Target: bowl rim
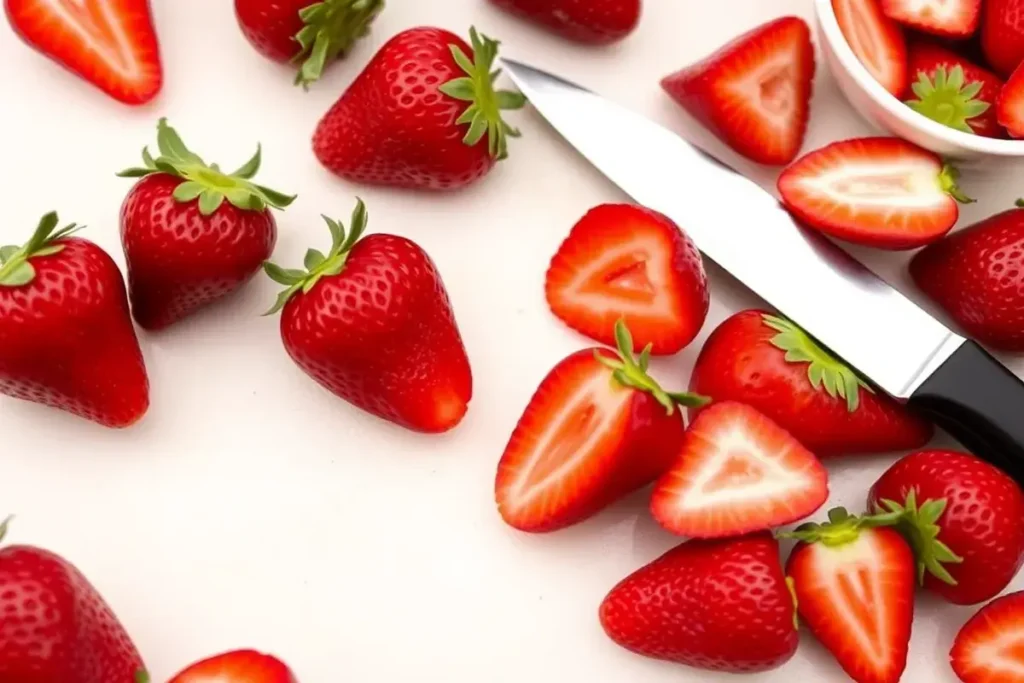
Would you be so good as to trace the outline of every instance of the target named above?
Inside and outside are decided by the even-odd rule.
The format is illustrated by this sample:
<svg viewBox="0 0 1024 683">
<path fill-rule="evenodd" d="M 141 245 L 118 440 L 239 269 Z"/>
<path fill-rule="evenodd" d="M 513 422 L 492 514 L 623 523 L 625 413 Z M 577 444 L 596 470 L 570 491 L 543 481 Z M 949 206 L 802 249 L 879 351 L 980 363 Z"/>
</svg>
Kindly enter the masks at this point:
<svg viewBox="0 0 1024 683">
<path fill-rule="evenodd" d="M 816 14 L 825 39 L 842 66 L 868 94 L 875 103 L 882 107 L 906 125 L 918 129 L 931 136 L 940 139 L 948 145 L 955 146 L 972 152 L 1000 156 L 1017 157 L 1024 156 L 1024 140 L 1008 140 L 968 134 L 931 120 L 909 108 L 885 89 L 870 73 L 853 51 L 841 30 L 831 0 L 815 0 Z"/>
</svg>

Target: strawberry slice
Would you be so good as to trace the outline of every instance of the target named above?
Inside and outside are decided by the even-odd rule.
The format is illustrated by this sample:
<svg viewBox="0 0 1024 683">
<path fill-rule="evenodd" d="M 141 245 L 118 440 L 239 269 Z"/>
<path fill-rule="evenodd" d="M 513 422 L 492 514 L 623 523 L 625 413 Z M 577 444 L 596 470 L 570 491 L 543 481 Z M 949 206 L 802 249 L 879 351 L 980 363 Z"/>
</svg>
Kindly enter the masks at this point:
<svg viewBox="0 0 1024 683">
<path fill-rule="evenodd" d="M 880 0 L 882 10 L 886 16 L 902 24 L 923 32 L 951 38 L 967 38 L 974 34 L 980 22 L 982 0 Z"/>
<path fill-rule="evenodd" d="M 651 503 L 652 516 L 667 530 L 687 537 L 712 538 L 740 535 L 789 523 L 807 516 L 823 505 L 828 496 L 827 472 L 816 458 L 787 432 L 755 409 L 737 402 L 715 403 L 700 413 L 687 431 L 674 465 L 656 483 Z"/>
<path fill-rule="evenodd" d="M 604 344 L 615 345 L 614 326 L 618 319 L 624 319 L 635 340 L 635 352 L 651 343 L 653 355 L 676 354 L 692 341 L 703 325 L 709 306 L 707 279 L 699 251 L 674 222 L 653 211 L 638 206 L 605 204 L 590 210 L 574 227 L 553 258 L 546 277 L 546 298 L 553 313 L 572 328 Z"/>
<path fill-rule="evenodd" d="M 1013 72 L 1004 86 L 998 98 L 996 106 L 996 116 L 998 121 L 1009 133 L 1014 138 L 1024 138 L 1024 63 Z"/>
<path fill-rule="evenodd" d="M 938 155 L 897 138 L 869 137 L 836 142 L 802 157 L 784 171 L 778 179 L 778 188 L 787 209 L 803 222 L 829 235 L 858 244 L 896 250 L 919 247 L 939 239 L 953 227 L 959 215 L 958 202 L 972 202 L 955 185 L 959 174 L 956 168 L 943 162 Z"/>
<path fill-rule="evenodd" d="M 796 599 L 799 615 L 822 644 L 830 651 L 847 674 L 858 683 L 899 683 L 906 666 L 913 614 L 915 584 L 915 562 L 912 550 L 901 535 L 889 526 L 898 519 L 898 514 L 858 518 L 850 516 L 842 507 L 830 510 L 828 523 L 803 525 L 794 532 L 783 535 L 800 541 L 788 560 L 786 573 Z"/>
<path fill-rule="evenodd" d="M 894 96 L 901 97 L 908 87 L 910 78 L 907 67 L 907 46 L 902 27 L 883 13 L 877 0 L 831 0 L 840 29 L 853 52 L 873 77 Z"/>
<path fill-rule="evenodd" d="M 1024 683 L 1024 592 L 1015 592 L 993 600 L 969 619 L 956 636 L 950 655 L 953 670 L 963 683 Z"/>
<path fill-rule="evenodd" d="M 793 161 L 802 146 L 807 126 L 812 85 L 816 67 L 809 29 L 802 19 L 795 17 L 782 17 L 744 33 L 704 59 L 662 79 L 661 86 L 677 103 L 737 152 L 761 164 L 782 165 Z"/>
<path fill-rule="evenodd" d="M 117 100 L 130 105 L 139 105 L 151 101 L 161 89 L 163 78 L 157 37 L 154 29 L 148 0 L 5 0 L 5 10 L 11 25 L 24 42 Z"/>
<path fill-rule="evenodd" d="M 250 650 L 239 650 L 218 655 L 195 663 L 172 678 L 169 683 L 297 683 L 296 679 L 288 667 L 275 657 Z"/>
</svg>

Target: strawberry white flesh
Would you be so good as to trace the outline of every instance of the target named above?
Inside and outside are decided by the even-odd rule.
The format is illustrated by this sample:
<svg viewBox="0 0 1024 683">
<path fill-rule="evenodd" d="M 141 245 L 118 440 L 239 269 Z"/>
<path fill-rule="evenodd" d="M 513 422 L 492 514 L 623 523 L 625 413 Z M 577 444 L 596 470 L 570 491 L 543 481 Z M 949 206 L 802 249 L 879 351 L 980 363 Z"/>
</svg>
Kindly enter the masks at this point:
<svg viewBox="0 0 1024 683">
<path fill-rule="evenodd" d="M 938 35 L 956 38 L 965 38 L 972 35 L 978 27 L 981 13 L 981 0 L 881 0 L 882 11 L 893 20 L 921 31 Z"/>
<path fill-rule="evenodd" d="M 997 101 L 996 112 L 998 123 L 1005 128 L 1013 138 L 1024 138 L 1024 64 L 1015 70 L 1002 89 Z"/>
<path fill-rule="evenodd" d="M 996 599 L 984 607 L 967 622 L 956 637 L 950 656 L 952 666 L 959 679 L 965 683 L 1024 683 L 1024 592 L 1015 592 Z"/>
<path fill-rule="evenodd" d="M 793 522 L 812 513 L 824 503 L 828 495 L 827 472 L 815 457 L 779 426 L 753 408 L 739 403 L 722 402 L 702 411 L 687 431 L 681 452 L 675 464 L 657 483 L 652 498 L 651 509 L 656 521 L 670 531 L 687 537 L 712 538 L 744 534 Z"/>
<path fill-rule="evenodd" d="M 882 12 L 877 0 L 831 0 L 840 27 L 853 52 L 874 78 L 892 94 L 898 97 L 902 95 L 908 86 L 907 53 L 906 41 L 900 26 Z"/>
</svg>

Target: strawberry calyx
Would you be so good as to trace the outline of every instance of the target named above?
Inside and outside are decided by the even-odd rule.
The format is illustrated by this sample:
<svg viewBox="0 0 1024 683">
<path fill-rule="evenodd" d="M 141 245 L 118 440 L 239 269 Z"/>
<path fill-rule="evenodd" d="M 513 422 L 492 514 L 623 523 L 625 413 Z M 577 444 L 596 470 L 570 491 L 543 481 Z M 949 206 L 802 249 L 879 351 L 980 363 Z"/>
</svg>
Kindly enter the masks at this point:
<svg viewBox="0 0 1024 683">
<path fill-rule="evenodd" d="M 134 683 L 150 683 L 151 679 L 147 671 L 141 670 L 136 673 L 134 679 Z"/>
<path fill-rule="evenodd" d="M 959 187 L 958 182 L 960 175 L 960 170 L 950 163 L 945 163 L 939 176 L 938 181 L 941 190 L 955 199 L 958 203 L 967 204 L 973 203 L 976 201 L 964 193 Z"/>
<path fill-rule="evenodd" d="M 841 398 L 845 400 L 849 412 L 855 412 L 859 406 L 859 392 L 861 388 L 873 394 L 873 389 L 851 368 L 823 348 L 798 326 L 783 317 L 765 314 L 762 318 L 765 325 L 775 330 L 779 333 L 771 339 L 772 345 L 785 352 L 784 360 L 791 363 L 807 363 L 808 379 L 815 390 L 824 390 L 831 398 Z"/>
<path fill-rule="evenodd" d="M 617 358 L 610 358 L 598 351 L 594 353 L 596 360 L 612 371 L 613 380 L 624 386 L 649 393 L 665 408 L 668 416 L 674 412 L 676 405 L 688 407 L 702 407 L 710 402 L 710 398 L 689 392 L 667 392 L 647 372 L 649 365 L 653 344 L 647 344 L 638 357 L 634 356 L 634 348 L 632 336 L 624 320 L 620 318 L 616 323 L 614 330 L 617 348 Z"/>
<path fill-rule="evenodd" d="M 501 111 L 521 109 L 526 103 L 526 97 L 520 93 L 495 89 L 495 82 L 501 70 L 490 71 L 498 54 L 499 42 L 477 32 L 475 28 L 470 28 L 470 36 L 473 53 L 472 59 L 457 45 L 449 45 L 454 60 L 466 75 L 452 80 L 439 86 L 441 92 L 455 99 L 472 103 L 456 121 L 456 125 L 469 125 L 463 140 L 464 144 L 474 147 L 486 135 L 488 139 L 488 152 L 493 159 L 500 160 L 507 158 L 507 137 L 519 137 L 520 132 L 503 121 Z"/>
<path fill-rule="evenodd" d="M 837 548 L 856 541 L 864 529 L 895 526 L 900 520 L 901 513 L 896 512 L 859 516 L 851 515 L 844 507 L 836 507 L 828 511 L 828 521 L 823 523 L 811 522 L 806 523 L 789 532 L 778 532 L 777 537 L 797 540 L 809 544 L 820 543 L 826 547 Z"/>
<path fill-rule="evenodd" d="M 58 229 L 59 218 L 56 212 L 50 212 L 43 216 L 28 242 L 21 246 L 11 245 L 0 247 L 0 287 L 16 287 L 28 284 L 35 278 L 36 272 L 30 261 L 33 257 L 49 256 L 60 252 L 65 248 L 58 241 L 71 235 L 84 227 L 73 223 Z"/>
<path fill-rule="evenodd" d="M 302 46 L 300 51 L 293 59 L 294 64 L 302 62 L 294 82 L 306 88 L 320 78 L 326 65 L 347 53 L 358 40 L 368 35 L 372 23 L 384 8 L 385 0 L 322 0 L 300 10 L 299 14 L 305 26 L 293 37 Z"/>
<path fill-rule="evenodd" d="M 263 211 L 270 207 L 282 210 L 294 201 L 295 195 L 286 195 L 250 181 L 259 170 L 261 162 L 261 145 L 257 146 L 255 155 L 233 173 L 224 173 L 216 163 L 208 164 L 197 154 L 188 149 L 176 131 L 168 125 L 166 118 L 160 118 L 157 128 L 157 142 L 160 155 L 154 159 L 146 146 L 142 153 L 144 166 L 130 168 L 118 173 L 118 177 L 139 178 L 158 173 L 163 173 L 185 180 L 174 189 L 173 197 L 177 202 L 186 203 L 197 200 L 201 215 L 208 216 L 217 211 L 225 200 L 241 210 Z"/>
<path fill-rule="evenodd" d="M 989 110 L 991 104 L 976 98 L 983 87 L 982 81 L 966 83 L 964 68 L 960 65 L 956 65 L 949 71 L 943 66 L 934 70 L 934 80 L 924 71 L 918 71 L 918 79 L 912 86 L 912 90 L 918 99 L 907 100 L 905 104 L 915 111 L 945 126 L 970 134 L 975 134 L 974 129 L 970 126 L 969 121 Z"/>
<path fill-rule="evenodd" d="M 917 563 L 918 583 L 923 583 L 926 572 L 931 574 L 944 583 L 955 586 L 957 582 L 944 565 L 962 563 L 963 559 L 937 538 L 942 529 L 938 522 L 945 510 L 948 502 L 945 498 L 928 500 L 918 506 L 916 488 L 911 488 L 906 494 L 904 503 L 884 499 L 876 503 L 876 509 L 881 513 L 898 515 L 897 528 L 912 547 Z"/>
<path fill-rule="evenodd" d="M 263 315 L 271 315 L 281 310 L 292 296 L 299 292 L 308 293 L 323 277 L 337 275 L 342 271 L 350 251 L 364 233 L 368 222 L 368 215 L 365 205 L 361 199 L 357 198 L 357 203 L 351 217 L 348 233 L 342 223 L 322 215 L 330 230 L 332 238 L 331 248 L 326 255 L 318 250 L 312 248 L 307 251 L 304 260 L 304 269 L 285 269 L 269 261 L 263 264 L 264 271 L 274 281 L 287 287 L 279 295 L 273 307 Z"/>
</svg>

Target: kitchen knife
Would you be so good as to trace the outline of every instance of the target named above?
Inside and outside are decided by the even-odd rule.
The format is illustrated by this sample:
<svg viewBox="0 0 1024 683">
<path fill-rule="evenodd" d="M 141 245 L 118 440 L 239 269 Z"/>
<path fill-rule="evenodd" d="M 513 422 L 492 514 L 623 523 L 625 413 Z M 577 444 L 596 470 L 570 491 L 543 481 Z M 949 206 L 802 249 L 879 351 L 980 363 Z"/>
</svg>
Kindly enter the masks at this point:
<svg viewBox="0 0 1024 683">
<path fill-rule="evenodd" d="M 1024 384 L 976 343 L 957 335 L 819 233 L 800 226 L 770 193 L 675 133 L 642 116 L 562 78 L 511 59 L 502 59 L 506 72 L 534 107 L 572 146 L 637 203 L 667 215 L 684 229 L 701 251 L 843 359 L 877 387 L 928 416 L 978 456 L 998 466 L 1024 485 Z"/>
</svg>

